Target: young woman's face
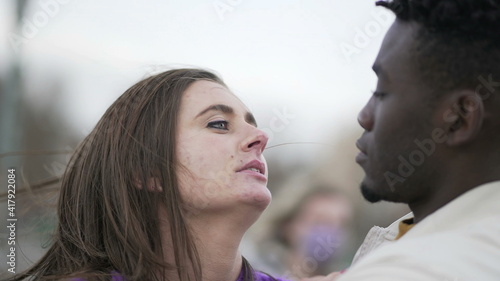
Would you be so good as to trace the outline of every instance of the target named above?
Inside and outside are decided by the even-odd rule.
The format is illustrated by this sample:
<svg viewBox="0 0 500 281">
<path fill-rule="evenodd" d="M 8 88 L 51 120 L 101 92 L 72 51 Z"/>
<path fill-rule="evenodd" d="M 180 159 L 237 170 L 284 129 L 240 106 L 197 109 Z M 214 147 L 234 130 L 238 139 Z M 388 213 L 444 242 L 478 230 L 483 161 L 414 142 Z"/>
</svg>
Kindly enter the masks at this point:
<svg viewBox="0 0 500 281">
<path fill-rule="evenodd" d="M 245 206 L 250 206 L 264 209 L 269 204 L 271 196 L 267 186 L 267 166 L 262 153 L 269 139 L 264 132 L 258 129 L 253 116 L 239 99 L 229 92 L 224 86 L 210 81 L 196 81 L 185 92 L 182 98 L 178 121 L 177 154 L 179 166 L 178 171 L 181 193 L 184 201 L 190 209 L 205 213 L 212 211 L 226 211 Z"/>
</svg>

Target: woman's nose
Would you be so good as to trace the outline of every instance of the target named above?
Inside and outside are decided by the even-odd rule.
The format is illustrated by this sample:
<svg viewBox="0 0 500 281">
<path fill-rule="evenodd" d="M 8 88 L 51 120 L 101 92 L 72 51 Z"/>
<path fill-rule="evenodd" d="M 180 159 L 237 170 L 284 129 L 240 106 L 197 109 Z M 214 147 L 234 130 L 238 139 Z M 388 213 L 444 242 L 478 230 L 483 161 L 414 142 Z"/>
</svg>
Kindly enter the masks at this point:
<svg viewBox="0 0 500 281">
<path fill-rule="evenodd" d="M 247 137 L 243 143 L 243 150 L 246 151 L 257 150 L 261 154 L 264 150 L 266 146 L 269 139 L 269 138 L 265 132 L 257 128 L 253 127 L 252 131 L 249 137 Z"/>
</svg>

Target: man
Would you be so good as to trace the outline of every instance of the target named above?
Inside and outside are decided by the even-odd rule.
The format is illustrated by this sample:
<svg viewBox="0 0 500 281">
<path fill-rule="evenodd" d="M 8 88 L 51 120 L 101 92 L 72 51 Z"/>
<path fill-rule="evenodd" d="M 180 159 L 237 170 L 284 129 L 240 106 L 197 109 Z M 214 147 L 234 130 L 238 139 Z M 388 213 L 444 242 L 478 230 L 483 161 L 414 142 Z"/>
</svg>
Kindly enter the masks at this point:
<svg viewBox="0 0 500 281">
<path fill-rule="evenodd" d="M 500 0 L 396 0 L 376 2 L 396 13 L 397 18 L 386 35 L 373 67 L 378 79 L 376 91 L 358 116 L 359 123 L 366 130 L 356 144 L 361 151 L 356 160 L 364 170 L 366 175 L 361 185 L 362 194 L 370 203 L 383 200 L 408 204 L 413 213 L 388 228 L 372 230 L 357 254 L 352 266 L 337 281 L 419 281 L 500 280 Z M 333 280 L 333 276 L 312 280 Z"/>
</svg>

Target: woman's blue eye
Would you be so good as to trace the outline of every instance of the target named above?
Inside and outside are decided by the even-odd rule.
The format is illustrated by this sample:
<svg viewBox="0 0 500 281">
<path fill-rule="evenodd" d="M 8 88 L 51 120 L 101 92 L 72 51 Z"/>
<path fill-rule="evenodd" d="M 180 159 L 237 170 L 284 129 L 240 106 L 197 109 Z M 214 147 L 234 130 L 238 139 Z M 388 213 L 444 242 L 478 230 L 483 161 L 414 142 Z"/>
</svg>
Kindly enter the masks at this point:
<svg viewBox="0 0 500 281">
<path fill-rule="evenodd" d="M 223 130 L 228 130 L 228 122 L 226 121 L 220 120 L 222 121 L 217 121 L 209 122 L 207 126 L 209 128 L 211 128 Z"/>
</svg>

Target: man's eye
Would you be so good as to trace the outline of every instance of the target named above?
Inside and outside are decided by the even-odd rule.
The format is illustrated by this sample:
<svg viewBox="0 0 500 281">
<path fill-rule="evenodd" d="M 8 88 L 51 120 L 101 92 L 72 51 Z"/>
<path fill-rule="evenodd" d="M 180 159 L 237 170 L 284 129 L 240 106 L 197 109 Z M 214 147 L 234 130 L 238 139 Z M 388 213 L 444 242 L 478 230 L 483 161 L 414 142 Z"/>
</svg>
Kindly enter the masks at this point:
<svg viewBox="0 0 500 281">
<path fill-rule="evenodd" d="M 207 126 L 209 128 L 211 128 L 223 130 L 228 130 L 228 123 L 229 122 L 225 121 L 220 120 L 222 121 L 217 121 L 209 122 Z"/>
<path fill-rule="evenodd" d="M 381 98 L 385 97 L 386 95 L 386 93 L 377 91 L 374 91 L 373 94 L 373 96 L 380 99 Z"/>
</svg>

